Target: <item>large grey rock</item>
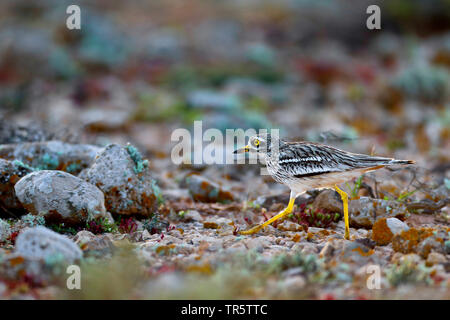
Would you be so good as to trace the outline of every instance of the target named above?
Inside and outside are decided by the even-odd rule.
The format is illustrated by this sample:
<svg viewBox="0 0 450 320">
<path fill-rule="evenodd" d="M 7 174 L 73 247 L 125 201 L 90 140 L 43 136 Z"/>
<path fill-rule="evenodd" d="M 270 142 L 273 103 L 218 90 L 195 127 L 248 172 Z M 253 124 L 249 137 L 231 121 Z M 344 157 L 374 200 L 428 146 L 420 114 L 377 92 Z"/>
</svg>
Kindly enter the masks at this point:
<svg viewBox="0 0 450 320">
<path fill-rule="evenodd" d="M 11 160 L 17 160 L 22 162 L 27 165 L 40 170 L 44 169 L 55 170 L 61 170 L 76 174 L 84 168 L 88 167 L 93 161 L 97 153 L 101 148 L 93 145 L 75 144 L 66 143 L 61 141 L 46 141 L 44 142 L 38 142 L 14 144 L 0 145 L 0 158 Z"/>
<path fill-rule="evenodd" d="M 82 251 L 73 241 L 66 237 L 41 226 L 33 228 L 28 228 L 19 234 L 16 240 L 15 250 L 14 253 L 26 259 L 35 260 L 46 260 L 57 255 L 62 256 L 65 262 L 71 263 L 82 258 Z"/>
<path fill-rule="evenodd" d="M 71 224 L 78 224 L 86 221 L 91 218 L 108 217 L 104 203 L 104 195 L 98 188 L 91 184 L 66 172 L 44 170 L 31 173 L 19 180 L 15 186 L 15 191 L 18 198 L 27 210 L 34 214 L 44 216 L 47 221 L 62 221 Z"/>
<path fill-rule="evenodd" d="M 22 214 L 26 212 L 23 206 L 17 198 L 15 193 L 14 186 L 20 178 L 32 172 L 32 170 L 26 166 L 17 161 L 11 162 L 0 158 L 0 207 L 6 210 L 15 214 Z"/>
<path fill-rule="evenodd" d="M 73 241 L 66 237 L 39 225 L 38 227 L 26 228 L 16 238 L 14 251 L 4 256 L 0 263 L 0 272 L 5 279 L 10 279 L 15 281 L 23 279 L 24 273 L 33 284 L 51 283 L 55 281 L 60 281 L 61 277 L 66 275 L 66 266 L 77 262 L 82 258 L 83 254 L 79 247 Z"/>
<path fill-rule="evenodd" d="M 161 199 L 160 191 L 156 184 L 156 182 L 151 176 L 148 167 L 148 161 L 142 159 L 142 157 L 135 147 L 129 145 L 125 148 L 115 144 L 109 145 L 97 155 L 93 164 L 84 174 L 86 180 L 96 186 L 104 192 L 105 196 L 105 204 L 108 211 L 114 214 L 151 216 L 156 210 L 158 203 Z"/>
</svg>

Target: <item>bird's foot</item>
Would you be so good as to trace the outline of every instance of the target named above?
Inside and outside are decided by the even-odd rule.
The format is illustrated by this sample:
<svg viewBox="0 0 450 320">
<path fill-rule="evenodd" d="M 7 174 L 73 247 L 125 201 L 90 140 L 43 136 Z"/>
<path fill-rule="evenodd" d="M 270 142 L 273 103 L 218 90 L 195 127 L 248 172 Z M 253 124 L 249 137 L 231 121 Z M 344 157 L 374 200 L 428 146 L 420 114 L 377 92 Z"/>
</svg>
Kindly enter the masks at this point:
<svg viewBox="0 0 450 320">
<path fill-rule="evenodd" d="M 241 235 L 251 235 L 257 233 L 262 229 L 264 228 L 264 225 L 262 224 L 257 226 L 256 226 L 250 229 L 237 232 Z"/>
<path fill-rule="evenodd" d="M 295 200 L 295 197 L 291 197 L 291 198 L 287 207 L 282 211 L 267 221 L 263 223 L 248 230 L 240 231 L 239 234 L 244 235 L 249 235 L 254 234 L 258 232 L 265 227 L 269 225 L 275 221 L 283 217 L 292 212 Z"/>
</svg>

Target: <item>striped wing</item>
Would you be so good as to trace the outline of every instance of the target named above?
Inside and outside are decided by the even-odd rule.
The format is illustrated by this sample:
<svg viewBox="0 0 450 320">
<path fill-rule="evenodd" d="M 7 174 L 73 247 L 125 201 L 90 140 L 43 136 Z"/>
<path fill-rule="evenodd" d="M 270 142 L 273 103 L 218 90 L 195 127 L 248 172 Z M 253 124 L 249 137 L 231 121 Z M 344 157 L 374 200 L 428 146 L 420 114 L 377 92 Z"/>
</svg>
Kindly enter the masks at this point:
<svg viewBox="0 0 450 320">
<path fill-rule="evenodd" d="M 365 168 L 372 168 L 377 166 L 389 164 L 392 160 L 390 158 L 376 157 L 360 154 L 356 154 L 348 152 L 325 145 L 310 143 L 296 143 L 294 144 L 286 144 L 280 148 L 279 165 L 292 176 L 299 178 L 312 176 L 334 172 L 340 172 Z"/>
</svg>

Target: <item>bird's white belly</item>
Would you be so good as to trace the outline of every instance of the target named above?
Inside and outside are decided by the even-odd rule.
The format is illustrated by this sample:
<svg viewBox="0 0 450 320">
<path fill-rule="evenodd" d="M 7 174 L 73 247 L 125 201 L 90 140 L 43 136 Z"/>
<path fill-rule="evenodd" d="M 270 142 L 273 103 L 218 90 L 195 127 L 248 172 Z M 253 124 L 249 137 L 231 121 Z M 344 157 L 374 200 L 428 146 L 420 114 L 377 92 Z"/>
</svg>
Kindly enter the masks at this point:
<svg viewBox="0 0 450 320">
<path fill-rule="evenodd" d="M 339 172 L 324 174 L 320 175 L 296 179 L 292 179 L 285 182 L 291 189 L 297 193 L 301 193 L 308 190 L 330 188 L 334 188 L 334 186 L 361 176 L 363 170 L 357 170 L 353 171 Z"/>
</svg>

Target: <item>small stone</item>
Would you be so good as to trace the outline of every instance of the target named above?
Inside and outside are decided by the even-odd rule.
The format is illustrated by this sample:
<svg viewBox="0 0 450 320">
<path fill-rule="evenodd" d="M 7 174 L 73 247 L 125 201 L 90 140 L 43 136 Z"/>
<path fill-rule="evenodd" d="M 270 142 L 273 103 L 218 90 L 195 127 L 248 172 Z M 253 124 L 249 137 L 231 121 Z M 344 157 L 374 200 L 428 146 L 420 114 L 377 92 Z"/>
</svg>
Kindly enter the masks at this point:
<svg viewBox="0 0 450 320">
<path fill-rule="evenodd" d="M 410 230 L 407 224 L 403 222 L 396 218 L 382 218 L 377 220 L 373 226 L 372 231 L 372 239 L 379 245 L 386 245 L 391 242 L 394 236 L 395 235 L 399 234 L 403 231 Z"/>
<path fill-rule="evenodd" d="M 189 210 L 185 213 L 184 218 L 188 221 L 203 221 L 203 218 L 198 211 L 194 210 Z"/>
<path fill-rule="evenodd" d="M 71 263 L 82 258 L 82 251 L 73 241 L 66 237 L 41 226 L 38 227 L 25 229 L 24 231 L 19 234 L 16 240 L 15 253 L 23 258 L 33 260 L 45 260 L 53 257 L 56 255 L 61 255 L 67 263 Z"/>
<path fill-rule="evenodd" d="M 234 197 L 232 193 L 228 191 L 224 190 L 216 184 L 198 175 L 192 175 L 187 176 L 185 180 L 190 193 L 192 197 L 195 201 L 208 202 L 218 202 L 233 201 Z"/>
<path fill-rule="evenodd" d="M 409 230 L 409 228 L 407 224 L 400 220 L 396 218 L 387 218 L 386 221 L 387 227 L 389 228 L 393 235 L 395 235 L 400 233 L 403 231 Z"/>
<path fill-rule="evenodd" d="M 447 260 L 443 254 L 435 252 L 431 252 L 428 256 L 426 262 L 427 266 L 431 266 L 437 264 L 443 264 L 447 262 Z"/>
<path fill-rule="evenodd" d="M 166 201 L 167 200 L 169 201 L 176 200 L 185 199 L 190 197 L 189 191 L 186 189 L 166 189 L 162 191 L 162 195 Z"/>
<path fill-rule="evenodd" d="M 304 243 L 303 245 L 302 243 L 302 248 L 300 252 L 303 254 L 317 254 L 318 250 L 318 246 L 312 243 Z"/>
<path fill-rule="evenodd" d="M 425 259 L 427 259 L 427 258 L 430 253 L 434 251 L 442 254 L 446 253 L 443 245 L 441 241 L 438 240 L 436 236 L 431 236 L 421 241 L 417 247 L 417 252 L 419 255 Z"/>
<path fill-rule="evenodd" d="M 228 228 L 232 229 L 233 227 L 233 223 L 231 219 L 220 217 L 219 217 L 212 216 L 207 218 L 207 222 L 216 224 L 219 228 L 223 230 Z"/>
<path fill-rule="evenodd" d="M 281 275 L 283 278 L 287 278 L 296 276 L 301 275 L 304 273 L 304 268 L 302 267 L 292 267 L 294 268 L 290 268 L 285 271 L 282 272 Z"/>
<path fill-rule="evenodd" d="M 304 288 L 306 284 L 306 281 L 304 277 L 299 275 L 289 277 L 284 280 L 281 284 L 281 288 L 287 291 L 288 294 L 293 294 L 301 292 Z"/>
<path fill-rule="evenodd" d="M 269 209 L 272 205 L 277 204 L 284 204 L 284 205 L 289 202 L 290 197 L 289 193 L 281 193 L 283 194 L 279 194 L 271 196 L 261 196 L 257 198 L 254 202 L 255 205 L 258 205 L 267 209 Z"/>
<path fill-rule="evenodd" d="M 43 170 L 28 174 L 16 183 L 15 187 L 15 191 L 18 198 L 26 209 L 34 214 L 43 216 L 47 221 L 64 222 L 70 224 L 79 224 L 85 222 L 90 218 L 108 217 L 104 203 L 104 195 L 98 188 L 68 173 L 60 171 L 55 171 Z"/>
<path fill-rule="evenodd" d="M 95 235 L 88 231 L 84 230 L 77 233 L 73 239 L 78 246 L 82 249 L 84 254 L 90 256 L 103 257 L 112 253 L 114 246 L 110 238 L 105 234 L 99 235 Z"/>
<path fill-rule="evenodd" d="M 86 230 L 81 230 L 83 231 L 78 232 L 73 239 L 74 242 L 81 247 L 82 246 L 87 243 L 95 239 L 95 235 L 91 232 Z"/>
<path fill-rule="evenodd" d="M 409 261 L 415 264 L 417 264 L 421 262 L 421 260 L 422 260 L 420 256 L 414 253 L 404 254 L 399 252 L 395 252 L 391 258 L 391 263 L 395 263 L 399 264 Z"/>
<path fill-rule="evenodd" d="M 261 252 L 266 248 L 268 248 L 272 246 L 271 242 L 272 238 L 267 236 L 261 236 L 254 238 L 250 238 L 243 240 L 242 240 L 248 249 L 252 249 Z"/>
<path fill-rule="evenodd" d="M 316 233 L 321 233 L 325 230 L 324 228 L 314 227 L 309 227 L 308 230 L 308 232 L 315 234 Z"/>
<path fill-rule="evenodd" d="M 204 228 L 207 229 L 219 229 L 220 227 L 217 223 L 213 222 L 204 222 L 203 225 Z"/>
<path fill-rule="evenodd" d="M 126 129 L 128 125 L 129 115 L 130 114 L 129 110 L 125 110 L 105 108 L 94 108 L 85 111 L 81 113 L 80 118 L 83 126 L 87 129 L 93 131 L 108 131 L 122 129 Z"/>
<path fill-rule="evenodd" d="M 152 235 L 148 232 L 149 231 L 145 229 L 144 231 L 143 229 L 142 236 L 142 241 L 144 241 L 148 240 L 152 238 Z"/>
<path fill-rule="evenodd" d="M 290 221 L 283 221 L 283 222 L 277 225 L 277 229 L 283 231 L 290 231 L 297 232 L 302 231 L 304 230 L 302 226 L 297 223 Z"/>
<path fill-rule="evenodd" d="M 320 258 L 331 258 L 335 251 L 335 249 L 333 245 L 332 242 L 328 241 L 322 249 L 319 254 Z"/>
<path fill-rule="evenodd" d="M 342 255 L 346 258 L 351 258 L 354 262 L 360 261 L 364 261 L 370 257 L 374 252 L 374 250 L 367 246 L 363 243 L 355 241 L 345 241 L 343 246 Z"/>
</svg>

